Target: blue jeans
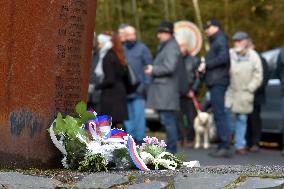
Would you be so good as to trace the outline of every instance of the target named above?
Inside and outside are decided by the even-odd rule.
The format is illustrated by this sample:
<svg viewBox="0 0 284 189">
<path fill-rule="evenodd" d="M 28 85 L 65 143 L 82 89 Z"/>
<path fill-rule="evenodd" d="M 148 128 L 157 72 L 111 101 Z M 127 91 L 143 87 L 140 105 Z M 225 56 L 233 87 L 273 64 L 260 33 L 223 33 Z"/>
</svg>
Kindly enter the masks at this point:
<svg viewBox="0 0 284 189">
<path fill-rule="evenodd" d="M 167 150 L 172 153 L 176 153 L 177 151 L 176 142 L 177 144 L 177 127 L 176 116 L 176 112 L 174 111 L 159 111 L 160 121 L 161 123 L 165 128 L 167 136 Z"/>
<path fill-rule="evenodd" d="M 230 129 L 230 133 L 229 136 L 235 133 L 235 127 L 233 125 L 233 113 L 232 113 L 230 108 L 225 108 L 226 120 L 227 124 Z"/>
<path fill-rule="evenodd" d="M 241 114 L 235 113 L 233 114 L 235 119 L 234 121 L 235 135 L 235 146 L 236 150 L 243 149 L 246 147 L 246 137 L 245 139 L 247 128 L 247 114 Z"/>
<path fill-rule="evenodd" d="M 218 148 L 224 148 L 228 149 L 229 147 L 229 142 L 230 128 L 227 124 L 227 120 L 226 116 L 224 103 L 225 99 L 225 94 L 227 87 L 222 85 L 217 85 L 210 87 L 209 90 L 211 98 L 211 101 L 214 118 L 215 123 L 217 131 L 217 134 L 220 140 L 220 142 L 218 146 Z"/>
<path fill-rule="evenodd" d="M 145 103 L 144 99 L 140 99 L 138 98 L 136 99 L 128 100 L 128 120 L 124 122 L 125 128 L 126 128 L 126 132 L 131 135 L 134 139 L 140 142 L 142 142 L 144 137 L 145 137 L 146 126 L 145 113 Z"/>
<path fill-rule="evenodd" d="M 284 148 L 284 95 L 282 98 L 282 138 L 283 150 Z"/>
</svg>

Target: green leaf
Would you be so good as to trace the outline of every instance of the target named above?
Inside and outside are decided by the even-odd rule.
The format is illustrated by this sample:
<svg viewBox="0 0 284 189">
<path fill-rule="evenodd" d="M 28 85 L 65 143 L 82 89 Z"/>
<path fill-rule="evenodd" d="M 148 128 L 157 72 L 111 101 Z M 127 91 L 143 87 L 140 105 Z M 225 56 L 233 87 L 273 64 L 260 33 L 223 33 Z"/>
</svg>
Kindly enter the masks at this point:
<svg viewBox="0 0 284 189">
<path fill-rule="evenodd" d="M 81 121 L 83 124 L 87 122 L 87 121 L 91 119 L 95 119 L 97 117 L 91 112 L 83 112 L 85 113 L 81 114 Z"/>
<path fill-rule="evenodd" d="M 65 119 L 65 121 L 68 126 L 69 127 L 73 127 L 77 125 L 77 123 L 76 119 L 71 116 L 67 115 Z"/>
<path fill-rule="evenodd" d="M 145 145 L 143 148 L 143 152 L 144 151 L 149 153 L 156 158 L 157 156 L 161 154 L 161 153 L 166 151 L 165 148 L 163 148 L 159 146 L 151 144 L 147 144 L 149 145 Z"/>
<path fill-rule="evenodd" d="M 61 113 L 59 112 L 57 115 L 57 117 L 55 123 L 56 123 L 54 127 L 54 131 L 56 135 L 57 134 L 60 132 L 65 132 L 66 130 L 66 124 L 62 117 Z"/>
<path fill-rule="evenodd" d="M 87 106 L 85 102 L 81 101 L 76 105 L 75 109 L 76 113 L 78 113 L 80 115 L 85 114 L 83 113 L 87 111 Z"/>
<path fill-rule="evenodd" d="M 80 128 L 78 127 L 76 119 L 68 115 L 67 115 L 65 119 L 66 125 L 67 125 L 67 129 L 66 131 L 69 137 L 73 139 L 77 138 L 76 137 L 76 133 L 78 133 Z"/>
<path fill-rule="evenodd" d="M 80 162 L 79 171 L 88 171 L 92 172 L 107 171 L 107 163 L 104 157 L 100 154 L 95 154 L 87 156 L 84 160 Z"/>
<path fill-rule="evenodd" d="M 78 169 L 79 165 L 79 162 L 84 160 L 85 155 L 87 150 L 85 144 L 80 142 L 78 139 L 72 140 L 68 139 L 70 138 L 66 138 L 65 137 L 64 142 L 67 152 L 67 162 L 72 169 Z"/>
</svg>

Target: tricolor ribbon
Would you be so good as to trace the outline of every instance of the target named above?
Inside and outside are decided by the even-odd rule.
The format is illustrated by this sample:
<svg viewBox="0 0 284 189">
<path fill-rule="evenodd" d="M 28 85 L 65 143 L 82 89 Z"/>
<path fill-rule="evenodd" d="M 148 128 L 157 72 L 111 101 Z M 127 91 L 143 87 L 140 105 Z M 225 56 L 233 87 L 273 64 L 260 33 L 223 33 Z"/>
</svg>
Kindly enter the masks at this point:
<svg viewBox="0 0 284 189">
<path fill-rule="evenodd" d="M 137 151 L 136 149 L 136 145 L 134 141 L 134 140 L 130 134 L 128 137 L 128 140 L 127 144 L 129 153 L 134 163 L 137 168 L 143 171 L 147 171 L 151 170 L 149 169 L 148 168 L 143 161 L 139 156 Z"/>
</svg>

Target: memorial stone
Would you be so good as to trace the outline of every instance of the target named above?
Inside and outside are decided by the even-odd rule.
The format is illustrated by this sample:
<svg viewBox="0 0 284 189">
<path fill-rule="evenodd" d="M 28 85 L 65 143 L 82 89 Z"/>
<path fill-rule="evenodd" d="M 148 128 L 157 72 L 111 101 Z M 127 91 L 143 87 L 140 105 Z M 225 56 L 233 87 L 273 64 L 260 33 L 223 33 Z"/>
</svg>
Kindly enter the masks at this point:
<svg viewBox="0 0 284 189">
<path fill-rule="evenodd" d="M 1 0 L 0 4 L 1 26 L 0 42 L 1 46 L 0 51 L 0 60 L 1 64 L 0 77 L 0 167 L 54 167 L 60 160 L 61 153 L 57 151 L 52 143 L 48 134 L 47 129 L 53 121 L 58 111 L 64 114 L 73 114 L 76 103 L 82 100 L 86 100 L 90 69 L 93 35 L 96 11 L 96 0 L 37 0 L 33 1 L 17 0 Z"/>
</svg>

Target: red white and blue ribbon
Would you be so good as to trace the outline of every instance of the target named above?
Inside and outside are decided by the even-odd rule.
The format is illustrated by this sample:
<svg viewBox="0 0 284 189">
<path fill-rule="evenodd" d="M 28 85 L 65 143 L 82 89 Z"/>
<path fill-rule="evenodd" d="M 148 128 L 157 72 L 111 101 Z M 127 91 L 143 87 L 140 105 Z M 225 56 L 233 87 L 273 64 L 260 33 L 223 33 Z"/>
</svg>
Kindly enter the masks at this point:
<svg viewBox="0 0 284 189">
<path fill-rule="evenodd" d="M 128 136 L 128 140 L 127 144 L 129 153 L 134 163 L 137 168 L 143 171 L 147 171 L 149 170 L 141 158 L 140 158 L 136 149 L 136 145 L 134 141 L 134 140 L 131 135 Z"/>
<path fill-rule="evenodd" d="M 116 129 L 111 129 L 111 130 L 106 136 L 106 138 L 118 138 L 125 139 L 126 136 L 127 138 L 127 134 L 121 129 L 120 129 L 114 128 Z"/>
<path fill-rule="evenodd" d="M 127 134 L 121 129 L 114 128 L 116 129 L 111 129 L 111 130 L 104 138 L 106 142 L 116 142 L 125 144 L 127 143 L 126 139 L 127 141 Z"/>
</svg>

